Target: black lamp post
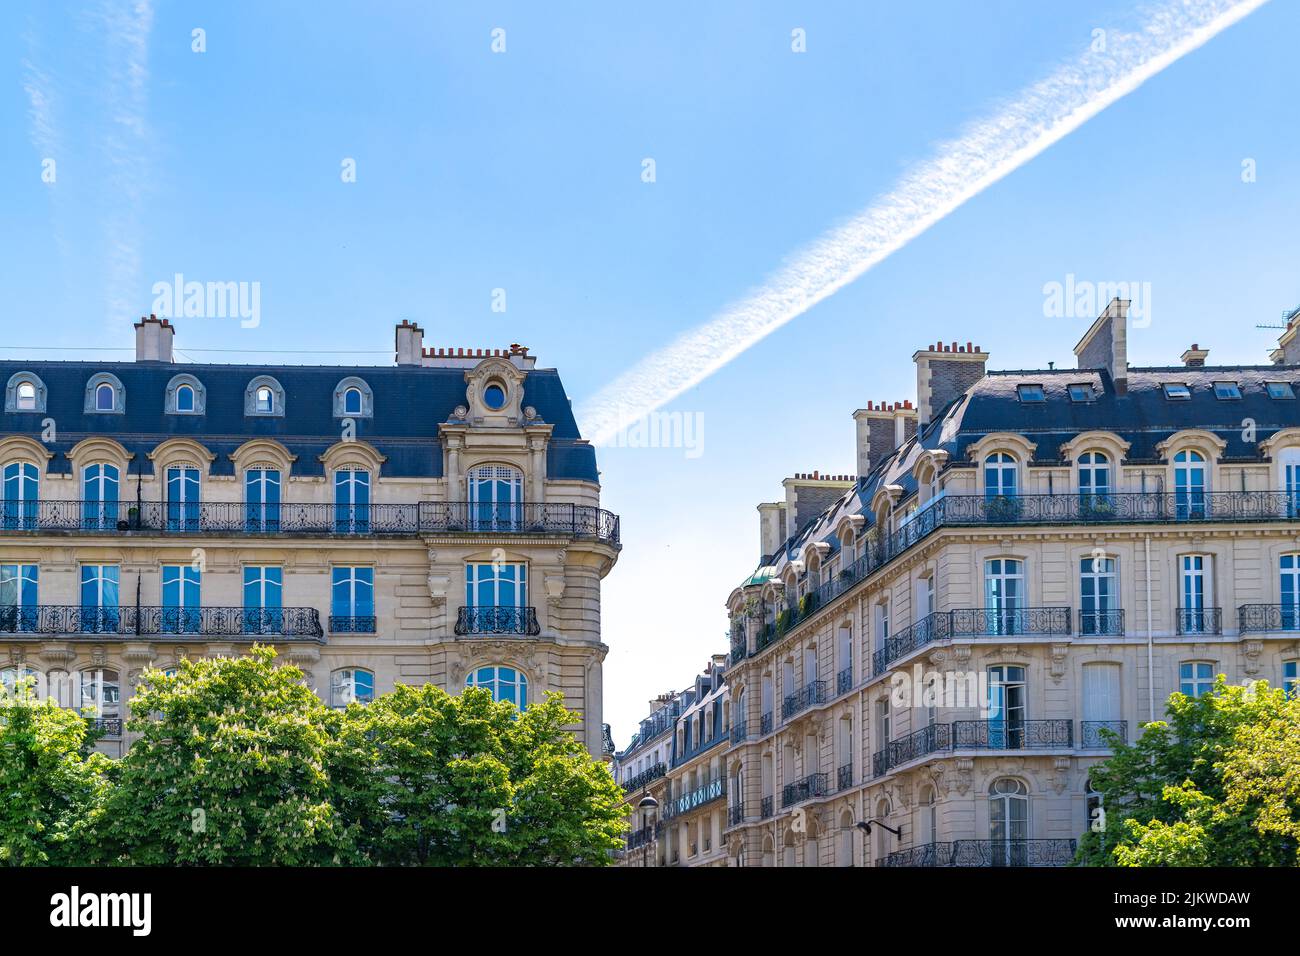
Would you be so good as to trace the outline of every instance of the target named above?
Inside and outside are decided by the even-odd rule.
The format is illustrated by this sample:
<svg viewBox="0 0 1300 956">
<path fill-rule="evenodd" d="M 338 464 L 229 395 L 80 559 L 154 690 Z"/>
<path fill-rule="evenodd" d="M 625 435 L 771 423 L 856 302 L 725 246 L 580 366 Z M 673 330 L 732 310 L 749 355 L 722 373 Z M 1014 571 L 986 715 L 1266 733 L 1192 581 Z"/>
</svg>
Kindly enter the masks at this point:
<svg viewBox="0 0 1300 956">
<path fill-rule="evenodd" d="M 647 819 L 648 814 L 658 809 L 659 805 L 658 801 L 647 792 L 649 791 L 643 788 L 643 793 L 642 797 L 638 803 L 638 808 L 642 813 L 642 817 L 643 827 L 648 826 Z M 647 840 L 643 846 L 642 862 L 643 868 L 648 864 L 646 862 L 649 849 L 649 840 Z"/>
</svg>

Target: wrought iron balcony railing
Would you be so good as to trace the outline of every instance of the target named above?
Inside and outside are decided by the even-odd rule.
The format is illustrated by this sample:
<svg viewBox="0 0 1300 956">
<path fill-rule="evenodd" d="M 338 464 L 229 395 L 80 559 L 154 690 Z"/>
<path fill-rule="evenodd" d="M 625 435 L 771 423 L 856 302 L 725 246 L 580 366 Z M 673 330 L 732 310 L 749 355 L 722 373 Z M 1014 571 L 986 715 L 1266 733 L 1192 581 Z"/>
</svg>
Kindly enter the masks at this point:
<svg viewBox="0 0 1300 956">
<path fill-rule="evenodd" d="M 460 607 L 454 629 L 456 635 L 507 634 L 530 636 L 540 635 L 540 627 L 534 607 Z"/>
<path fill-rule="evenodd" d="M 121 737 L 123 729 L 123 720 L 117 717 L 107 718 L 92 718 L 85 718 L 87 723 L 95 733 L 107 737 Z"/>
<path fill-rule="evenodd" d="M 787 807 L 799 802 L 827 794 L 827 773 L 814 773 L 783 787 L 782 796 L 782 808 Z"/>
<path fill-rule="evenodd" d="M 881 776 L 890 769 L 935 752 L 952 749 L 952 724 L 932 724 L 888 743 L 882 750 L 873 754 L 873 777 Z"/>
<path fill-rule="evenodd" d="M 153 534 L 251 534 L 410 535 L 448 533 L 539 534 L 598 539 L 617 546 L 620 536 L 619 516 L 594 506 L 560 503 L 525 503 L 492 505 L 464 502 L 377 503 L 350 506 L 325 503 L 161 502 L 52 500 L 48 501 L 0 502 L 0 532 L 133 532 Z"/>
<path fill-rule="evenodd" d="M 844 694 L 851 690 L 853 685 L 852 674 L 852 667 L 851 666 L 837 672 L 836 681 L 836 696 Z"/>
<path fill-rule="evenodd" d="M 773 805 L 774 799 L 772 796 L 762 797 L 760 804 L 760 819 L 766 819 L 772 817 L 774 809 Z"/>
<path fill-rule="evenodd" d="M 1222 609 L 1217 607 L 1193 609 L 1178 608 L 1176 612 L 1176 627 L 1178 635 L 1191 635 L 1204 634 L 1217 635 L 1222 633 Z"/>
<path fill-rule="evenodd" d="M 330 615 L 328 620 L 331 633 L 355 633 L 372 634 L 377 632 L 377 616 Z"/>
<path fill-rule="evenodd" d="M 627 780 L 623 785 L 625 792 L 631 792 L 642 789 L 650 783 L 665 776 L 668 770 L 666 763 L 660 762 L 635 775 Z"/>
<path fill-rule="evenodd" d="M 1242 634 L 1275 631 L 1300 631 L 1300 604 L 1247 604 L 1239 607 L 1239 629 Z"/>
<path fill-rule="evenodd" d="M 1073 839 L 1010 839 L 1006 840 L 964 840 L 930 843 L 889 854 L 879 865 L 890 867 L 1054 867 L 1071 865 L 1077 849 L 1077 842 Z"/>
<path fill-rule="evenodd" d="M 945 639 L 1020 636 L 1068 636 L 1071 628 L 1071 610 L 1067 607 L 1018 607 L 986 609 L 958 609 L 934 612 L 885 641 L 884 646 L 873 653 L 873 675 L 878 676 L 886 672 L 892 663 L 933 642 Z"/>
<path fill-rule="evenodd" d="M 1128 735 L 1128 723 L 1124 720 L 1103 720 L 1099 721 L 1080 721 L 1080 739 L 1079 744 L 1082 749 L 1109 749 L 1113 744 L 1107 732 L 1115 735 L 1120 743 L 1127 743 Z"/>
<path fill-rule="evenodd" d="M 730 733 L 731 744 L 739 744 L 747 739 L 747 721 L 741 721 L 732 726 Z"/>
<path fill-rule="evenodd" d="M 952 725 L 952 746 L 956 749 L 982 749 L 1005 750 L 1040 749 L 1069 749 L 1073 747 L 1073 721 L 1066 719 L 1026 720 L 996 719 L 955 721 Z"/>
<path fill-rule="evenodd" d="M 745 817 L 744 807 L 740 805 L 729 807 L 728 816 L 728 826 L 733 827 L 738 825 L 744 821 Z"/>
<path fill-rule="evenodd" d="M 760 722 L 760 734 L 764 736 L 772 732 L 773 726 L 773 714 L 769 712 L 761 715 Z"/>
<path fill-rule="evenodd" d="M 853 767 L 852 763 L 848 763 L 837 768 L 837 791 L 842 791 L 850 788 L 853 783 Z"/>
<path fill-rule="evenodd" d="M 662 820 L 666 821 L 702 806 L 726 797 L 727 792 L 725 778 L 720 776 L 699 785 L 675 799 L 665 801 L 661 813 Z"/>
<path fill-rule="evenodd" d="M 97 607 L 73 605 L 53 605 L 17 606 L 0 606 L 0 632 L 10 636 L 6 639 L 45 638 L 51 635 L 74 637 L 110 635 L 126 639 L 139 636 L 164 637 L 168 639 L 258 641 L 268 638 L 322 642 L 324 637 L 316 608 L 288 607 L 273 609 L 256 609 L 225 607 L 181 608 L 149 606 Z"/>
<path fill-rule="evenodd" d="M 1079 626 L 1078 633 L 1080 637 L 1103 636 L 1124 636 L 1124 611 L 1120 609 L 1111 609 L 1097 610 L 1079 610 Z"/>
<path fill-rule="evenodd" d="M 815 680 L 808 683 L 794 693 L 785 697 L 782 706 L 782 714 L 783 720 L 787 720 L 799 713 L 826 700 L 826 681 Z"/>
</svg>

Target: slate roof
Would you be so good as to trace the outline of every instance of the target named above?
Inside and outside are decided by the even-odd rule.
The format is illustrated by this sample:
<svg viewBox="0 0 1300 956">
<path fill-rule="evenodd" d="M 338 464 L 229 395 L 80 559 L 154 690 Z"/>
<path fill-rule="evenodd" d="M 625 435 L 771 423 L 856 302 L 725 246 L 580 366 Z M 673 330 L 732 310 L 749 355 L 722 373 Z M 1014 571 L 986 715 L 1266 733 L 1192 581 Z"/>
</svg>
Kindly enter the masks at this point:
<svg viewBox="0 0 1300 956">
<path fill-rule="evenodd" d="M 1157 461 L 1156 446 L 1179 431 L 1196 428 L 1211 431 L 1227 443 L 1222 459 L 1261 461 L 1258 445 L 1282 428 L 1300 427 L 1300 400 L 1272 399 L 1265 388 L 1268 382 L 1289 382 L 1300 397 L 1300 365 L 1261 366 L 1128 368 L 1127 391 L 1120 395 L 1105 369 L 1072 369 L 991 371 L 939 414 L 922 432 L 905 442 L 832 506 L 785 541 L 774 556 L 764 556 L 762 564 L 777 565 L 797 557 L 806 544 L 824 540 L 835 552 L 840 547 L 835 528 L 845 515 L 864 515 L 868 527 L 875 523 L 869 502 L 883 484 L 901 485 L 905 499 L 917 490 L 911 470 L 921 452 L 940 448 L 949 452 L 949 465 L 968 462 L 968 447 L 995 432 L 1017 432 L 1036 444 L 1033 462 L 1057 462 L 1061 445 L 1081 433 L 1094 430 L 1113 432 L 1131 444 L 1125 461 Z M 1042 385 L 1046 401 L 1028 404 L 1019 400 L 1018 385 Z M 1237 382 L 1243 397 L 1224 401 L 1215 397 L 1214 382 Z M 1076 403 L 1069 398 L 1068 386 L 1091 382 L 1095 400 Z M 1192 396 L 1185 401 L 1165 398 L 1164 384 L 1187 384 Z M 1244 421 L 1250 418 L 1255 424 L 1255 443 L 1246 443 Z"/>
<path fill-rule="evenodd" d="M 353 375 L 367 382 L 374 395 L 374 418 L 356 418 L 358 436 L 388 458 L 381 471 L 384 477 L 442 477 L 442 453 L 437 430 L 466 399 L 464 368 L 349 366 L 257 366 L 250 365 L 0 360 L 0 387 L 19 371 L 36 373 L 47 387 L 47 412 L 4 412 L 0 432 L 40 438 L 44 418 L 55 419 L 58 441 L 47 446 L 55 453 L 48 470 L 66 474 L 72 466 L 65 453 L 88 436 L 113 437 L 137 456 L 131 472 L 153 473 L 147 453 L 168 437 L 193 437 L 218 456 L 210 468 L 213 475 L 234 474 L 229 454 L 252 437 L 274 438 L 298 456 L 292 470 L 295 475 L 320 476 L 324 470 L 318 456 L 338 441 L 340 429 L 333 412 L 333 394 L 340 380 Z M 549 477 L 598 481 L 594 448 L 582 440 L 561 379 L 554 369 L 536 369 L 525 373 L 523 404 L 534 407 L 542 421 L 554 427 L 548 451 Z M 258 375 L 272 375 L 286 391 L 284 417 L 245 417 L 244 400 L 247 384 Z M 204 415 L 170 415 L 164 413 L 164 395 L 170 379 L 181 373 L 195 376 L 207 390 Z M 90 378 L 104 371 L 120 379 L 125 393 L 125 414 L 85 413 L 85 388 Z"/>
</svg>

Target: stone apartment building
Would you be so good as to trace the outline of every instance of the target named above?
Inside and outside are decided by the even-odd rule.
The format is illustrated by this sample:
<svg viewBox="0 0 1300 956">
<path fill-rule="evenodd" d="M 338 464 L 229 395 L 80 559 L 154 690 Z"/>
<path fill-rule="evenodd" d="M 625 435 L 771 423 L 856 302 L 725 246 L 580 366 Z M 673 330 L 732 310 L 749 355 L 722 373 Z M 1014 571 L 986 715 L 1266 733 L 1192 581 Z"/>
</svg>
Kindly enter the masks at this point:
<svg viewBox="0 0 1300 956">
<path fill-rule="evenodd" d="M 1113 300 L 1077 345 L 1078 368 L 990 372 L 987 353 L 970 344 L 935 344 L 916 353 L 917 402 L 871 404 L 855 413 L 859 477 L 847 481 L 806 474 L 787 481 L 785 501 L 760 504 L 760 565 L 726 600 L 730 618 L 726 856 L 732 866 L 1052 866 L 1068 864 L 1096 806 L 1088 769 L 1108 755 L 1114 737 L 1132 741 L 1173 692 L 1202 693 L 1218 674 L 1296 687 L 1300 646 L 1300 310 L 1292 314 L 1270 366 L 1214 368 L 1195 344 L 1174 365 L 1138 369 L 1127 362 L 1127 302 Z M 834 489 L 835 501 L 815 514 L 800 506 Z"/>
<path fill-rule="evenodd" d="M 6 393 L 0 440 L 0 676 L 10 685 L 24 672 L 65 706 L 94 708 L 106 752 L 119 755 L 130 743 L 123 727 L 125 704 L 145 667 L 167 668 L 185 656 L 236 654 L 256 642 L 274 645 L 332 706 L 369 698 L 403 684 L 434 683 L 452 692 L 473 684 L 523 705 L 555 690 L 582 717 L 575 731 L 595 756 L 603 754 L 600 587 L 619 555 L 619 518 L 602 509 L 594 449 L 581 438 L 559 375 L 519 346 L 497 349 L 425 349 L 421 327 L 405 321 L 395 329 L 396 367 L 215 365 L 175 362 L 173 324 L 151 317 L 137 323 L 135 362 L 0 362 Z"/>
</svg>

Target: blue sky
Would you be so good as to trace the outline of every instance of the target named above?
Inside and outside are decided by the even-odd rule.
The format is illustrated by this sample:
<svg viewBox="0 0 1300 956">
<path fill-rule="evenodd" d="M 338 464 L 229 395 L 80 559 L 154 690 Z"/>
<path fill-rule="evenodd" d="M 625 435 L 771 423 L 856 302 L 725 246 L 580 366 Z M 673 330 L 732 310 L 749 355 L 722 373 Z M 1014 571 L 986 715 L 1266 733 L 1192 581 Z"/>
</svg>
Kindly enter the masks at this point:
<svg viewBox="0 0 1300 956">
<path fill-rule="evenodd" d="M 197 350 L 340 349 L 340 355 L 275 356 L 277 361 L 390 361 L 393 323 L 407 317 L 426 327 L 426 345 L 497 347 L 520 341 L 561 374 L 577 404 L 639 359 L 755 287 L 794 252 L 872 201 L 943 142 L 1089 46 L 1094 30 L 1130 28 L 1140 19 L 1132 3 L 783 3 L 533 4 L 105 3 L 7 3 L 0 32 L 0 282 L 8 301 L 1 344 L 82 350 L 130 346 L 130 322 L 150 308 L 153 284 L 181 271 L 190 279 L 261 283 L 261 323 L 254 329 L 216 318 L 178 322 L 178 351 L 196 361 L 257 358 Z M 1300 98 L 1292 62 L 1300 7 L 1274 2 L 1212 39 L 668 406 L 703 420 L 703 450 L 608 448 L 601 453 L 605 504 L 623 516 L 625 550 L 604 591 L 605 713 L 622 747 L 653 694 L 689 683 L 711 653 L 725 651 L 723 600 L 757 559 L 757 502 L 780 496 L 780 479 L 799 470 L 853 471 L 853 410 L 868 401 L 914 397 L 913 351 L 937 339 L 978 342 L 997 368 L 1066 366 L 1086 320 L 1043 317 L 1044 283 L 1078 279 L 1150 282 L 1153 323 L 1129 337 L 1133 364 L 1172 364 L 1193 341 L 1211 349 L 1210 363 L 1263 363 L 1276 333 L 1254 328 L 1300 302 L 1295 219 L 1300 197 Z M 793 28 L 806 30 L 807 53 L 791 52 Z M 191 52 L 193 28 L 206 30 L 207 52 Z M 492 53 L 492 29 L 505 29 L 506 52 Z M 356 160 L 356 183 L 341 181 L 341 162 Z M 44 158 L 56 159 L 56 182 L 41 181 Z M 506 312 L 492 311 L 493 289 L 506 290 Z M 655 182 L 642 182 L 643 159 L 655 159 Z M 1255 160 L 1256 182 L 1242 182 L 1244 159 Z"/>
</svg>

